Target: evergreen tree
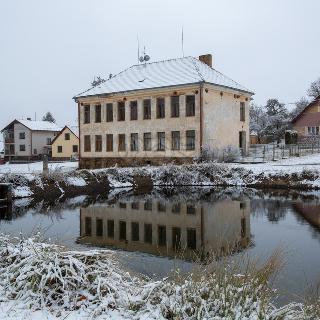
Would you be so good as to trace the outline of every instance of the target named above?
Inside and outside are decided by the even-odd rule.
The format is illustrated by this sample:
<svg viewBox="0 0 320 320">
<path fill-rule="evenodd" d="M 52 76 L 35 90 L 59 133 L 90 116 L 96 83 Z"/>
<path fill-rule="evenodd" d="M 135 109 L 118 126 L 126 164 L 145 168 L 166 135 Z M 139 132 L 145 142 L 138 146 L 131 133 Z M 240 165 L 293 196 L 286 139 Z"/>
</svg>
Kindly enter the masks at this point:
<svg viewBox="0 0 320 320">
<path fill-rule="evenodd" d="M 50 112 L 48 112 L 43 116 L 42 120 L 45 121 L 47 121 L 53 123 L 57 122 L 56 121 L 53 116 Z"/>
</svg>

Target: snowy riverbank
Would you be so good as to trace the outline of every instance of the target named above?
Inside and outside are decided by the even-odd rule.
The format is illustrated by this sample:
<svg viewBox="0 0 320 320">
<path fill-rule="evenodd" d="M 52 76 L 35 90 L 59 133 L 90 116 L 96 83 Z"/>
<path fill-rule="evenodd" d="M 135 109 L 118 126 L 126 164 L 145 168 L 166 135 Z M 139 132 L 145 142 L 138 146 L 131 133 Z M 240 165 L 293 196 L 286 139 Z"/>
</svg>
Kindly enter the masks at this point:
<svg viewBox="0 0 320 320">
<path fill-rule="evenodd" d="M 41 174 L 41 163 L 18 165 L 6 165 L 0 167 L 0 182 L 9 182 L 13 184 L 15 197 L 48 197 L 73 196 L 107 191 L 113 188 L 125 187 L 140 189 L 151 189 L 155 186 L 171 187 L 180 186 L 231 186 L 265 188 L 275 188 L 309 190 L 320 190 L 320 154 L 305 157 L 285 159 L 277 162 L 271 162 L 260 164 L 244 164 L 204 163 L 178 166 L 174 164 L 156 167 L 148 166 L 144 167 L 122 168 L 117 167 L 94 170 L 76 170 L 77 163 L 50 164 L 50 172 L 46 175 Z"/>
<path fill-rule="evenodd" d="M 155 281 L 130 275 L 117 260 L 114 252 L 107 250 L 94 250 L 82 252 L 70 251 L 52 244 L 43 243 L 38 239 L 14 239 L 0 235 L 0 303 L 1 319 L 13 320 L 22 319 L 155 319 L 302 319 L 313 319 L 318 311 L 316 306 L 305 306 L 301 304 L 291 304 L 278 309 L 271 304 L 275 294 L 268 286 L 268 280 L 277 267 L 277 256 L 272 257 L 258 269 L 248 267 L 246 273 L 241 273 L 238 265 L 229 264 L 217 270 L 217 265 L 201 267 L 188 274 L 181 274 L 177 269 L 166 279 Z"/>
</svg>

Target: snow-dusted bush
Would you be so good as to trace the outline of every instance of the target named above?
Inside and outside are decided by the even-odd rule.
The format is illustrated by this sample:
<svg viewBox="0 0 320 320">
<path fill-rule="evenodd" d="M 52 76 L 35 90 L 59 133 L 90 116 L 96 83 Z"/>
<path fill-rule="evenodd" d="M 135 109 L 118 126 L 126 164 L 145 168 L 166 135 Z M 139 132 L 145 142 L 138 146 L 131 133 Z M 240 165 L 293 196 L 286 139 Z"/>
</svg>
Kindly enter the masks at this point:
<svg viewBox="0 0 320 320">
<path fill-rule="evenodd" d="M 223 161 L 226 162 L 233 162 L 239 159 L 241 155 L 241 152 L 239 148 L 235 147 L 230 145 L 223 149 Z"/>
<path fill-rule="evenodd" d="M 77 252 L 68 251 L 55 245 L 42 243 L 37 239 L 15 239 L 15 244 L 6 236 L 0 236 L 0 303 L 7 299 L 14 300 L 24 306 L 24 311 L 31 308 L 31 313 L 45 308 L 54 314 L 58 314 L 63 318 L 69 317 L 73 319 L 84 318 L 85 313 L 93 319 L 165 319 L 253 319 L 272 319 L 276 320 L 303 319 L 316 319 L 317 305 L 309 305 L 305 308 L 300 304 L 291 304 L 278 309 L 269 302 L 274 292 L 268 287 L 268 281 L 276 266 L 273 258 L 257 270 L 246 265 L 246 271 L 240 274 L 241 269 L 232 265 L 226 265 L 221 268 L 201 267 L 192 273 L 184 274 L 176 270 L 174 274 L 168 278 L 158 281 L 133 278 L 116 261 L 112 253 L 106 250 Z"/>
</svg>

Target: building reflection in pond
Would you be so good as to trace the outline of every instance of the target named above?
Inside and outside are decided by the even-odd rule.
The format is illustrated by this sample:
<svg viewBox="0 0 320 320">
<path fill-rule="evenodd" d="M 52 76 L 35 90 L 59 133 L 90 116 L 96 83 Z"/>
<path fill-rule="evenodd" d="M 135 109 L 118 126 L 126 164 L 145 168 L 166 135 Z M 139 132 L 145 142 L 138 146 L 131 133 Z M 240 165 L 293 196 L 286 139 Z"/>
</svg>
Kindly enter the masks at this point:
<svg viewBox="0 0 320 320">
<path fill-rule="evenodd" d="M 1 204 L 0 202 L 0 221 L 3 220 L 11 221 L 12 219 L 12 205 L 10 204 Z"/>
<path fill-rule="evenodd" d="M 79 242 L 102 246 L 109 246 L 132 251 L 139 251 L 159 255 L 174 257 L 179 256 L 189 260 L 203 258 L 213 253 L 217 256 L 246 248 L 250 242 L 250 200 L 237 201 L 228 199 L 201 203 L 172 202 L 163 200 L 150 199 L 148 200 L 126 201 L 124 200 L 110 206 L 105 205 L 80 208 L 80 235 Z"/>
</svg>

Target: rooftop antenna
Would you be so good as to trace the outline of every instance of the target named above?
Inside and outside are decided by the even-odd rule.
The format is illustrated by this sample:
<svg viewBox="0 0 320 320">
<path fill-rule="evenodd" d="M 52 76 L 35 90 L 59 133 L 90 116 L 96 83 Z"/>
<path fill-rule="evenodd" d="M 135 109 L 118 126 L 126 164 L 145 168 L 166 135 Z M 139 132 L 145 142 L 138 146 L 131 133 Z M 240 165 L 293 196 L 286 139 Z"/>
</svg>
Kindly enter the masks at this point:
<svg viewBox="0 0 320 320">
<path fill-rule="evenodd" d="M 182 26 L 181 39 L 182 52 L 183 58 L 185 56 L 184 53 L 184 31 Z"/>
<path fill-rule="evenodd" d="M 139 62 L 140 56 L 140 47 L 138 33 L 137 36 L 137 53 L 138 65 L 140 61 Z"/>
<path fill-rule="evenodd" d="M 150 60 L 150 56 L 146 54 L 145 50 L 145 46 L 144 49 L 144 51 L 142 56 L 139 57 L 139 62 L 142 63 L 144 62 L 145 63 Z"/>
</svg>

